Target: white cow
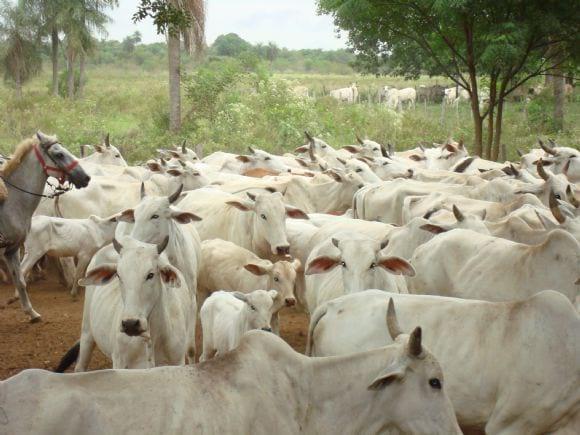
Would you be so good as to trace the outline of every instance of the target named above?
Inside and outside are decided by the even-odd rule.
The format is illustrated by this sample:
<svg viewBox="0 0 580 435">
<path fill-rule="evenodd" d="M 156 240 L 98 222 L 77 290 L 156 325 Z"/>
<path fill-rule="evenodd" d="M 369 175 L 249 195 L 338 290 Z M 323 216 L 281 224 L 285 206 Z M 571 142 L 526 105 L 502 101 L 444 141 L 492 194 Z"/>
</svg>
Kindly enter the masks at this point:
<svg viewBox="0 0 580 435">
<path fill-rule="evenodd" d="M 345 232 L 334 234 L 334 237 L 319 244 L 312 250 L 306 263 L 305 282 L 305 298 L 308 311 L 312 314 L 316 308 L 323 303 L 346 294 L 362 291 L 371 288 L 378 288 L 390 291 L 407 293 L 404 277 L 395 275 L 413 276 L 415 272 L 414 268 L 405 260 L 399 257 L 388 256 L 383 254 L 384 245 L 374 239 L 352 232 Z"/>
<path fill-rule="evenodd" d="M 458 86 L 450 88 L 446 88 L 444 91 L 443 106 L 451 106 L 458 107 L 460 100 L 466 101 L 470 101 L 470 96 L 469 92 L 465 89 Z"/>
<path fill-rule="evenodd" d="M 84 276 L 88 265 L 94 254 L 102 247 L 112 242 L 118 222 L 116 214 L 105 219 L 92 215 L 86 219 L 68 219 L 45 216 L 33 216 L 31 224 L 31 228 L 24 245 L 24 256 L 21 263 L 22 273 L 26 276 L 41 257 L 45 255 L 53 257 L 77 257 L 76 268 L 71 294 L 75 299 L 78 294 L 78 280 Z"/>
<path fill-rule="evenodd" d="M 195 319 L 195 313 L 190 311 L 192 303 L 190 291 L 181 272 L 170 264 L 166 256 L 162 254 L 168 243 L 168 237 L 159 245 L 147 244 L 126 236 L 118 243 L 114 238 L 114 246 L 119 255 L 118 262 L 104 264 L 90 270 L 80 284 L 87 287 L 83 315 L 81 339 L 64 357 L 56 371 L 63 371 L 79 355 L 75 371 L 86 371 L 95 343 L 103 353 L 113 360 L 113 368 L 149 368 L 160 365 L 183 365 L 189 351 L 190 341 L 188 334 Z"/>
<path fill-rule="evenodd" d="M 184 367 L 165 367 L 148 370 L 112 370 L 70 375 L 60 375 L 41 370 L 26 370 L 7 380 L 0 382 L 0 405 L 4 432 L 11 434 L 76 433 L 99 435 L 106 433 L 138 434 L 144 431 L 164 433 L 233 433 L 265 435 L 274 433 L 282 435 L 334 433 L 339 427 L 342 434 L 349 435 L 392 430 L 411 435 L 429 434 L 452 435 L 461 433 L 446 389 L 442 371 L 438 362 L 421 343 L 421 329 L 417 328 L 411 335 L 400 334 L 393 345 L 361 354 L 329 358 L 308 358 L 292 350 L 289 345 L 273 334 L 252 330 L 244 336 L 239 347 L 223 357 L 210 362 Z"/>
<path fill-rule="evenodd" d="M 127 167 L 127 163 L 121 154 L 118 148 L 110 144 L 110 136 L 107 134 L 102 145 L 95 145 L 94 148 L 96 152 L 88 156 L 84 157 L 84 148 L 86 145 L 81 145 L 81 157 L 80 161 L 83 163 L 91 163 L 97 165 L 107 165 Z"/>
<path fill-rule="evenodd" d="M 358 94 L 359 96 L 358 89 L 356 83 L 352 83 L 350 87 L 337 89 L 330 91 L 330 96 L 342 102 L 350 103 L 354 103 L 358 101 Z"/>
<path fill-rule="evenodd" d="M 275 333 L 279 334 L 279 325 L 278 312 L 284 307 L 294 306 L 296 302 L 294 291 L 297 271 L 302 267 L 298 259 L 291 261 L 278 261 L 274 263 L 261 259 L 251 252 L 230 242 L 219 239 L 206 240 L 201 244 L 202 266 L 200 270 L 198 282 L 197 299 L 200 307 L 210 294 L 218 290 L 235 291 L 246 293 L 260 289 L 272 289 L 277 291 L 277 296 L 274 302 L 271 324 Z"/>
<path fill-rule="evenodd" d="M 199 361 L 203 362 L 216 356 L 222 356 L 227 352 L 236 348 L 239 344 L 242 336 L 247 332 L 254 329 L 260 329 L 264 331 L 272 332 L 271 319 L 274 314 L 274 303 L 278 295 L 277 290 L 255 290 L 249 293 L 217 291 L 206 300 L 200 310 L 200 316 L 203 333 L 203 351 Z"/>
<path fill-rule="evenodd" d="M 414 88 L 408 87 L 410 88 L 403 88 L 398 91 L 398 103 L 401 109 L 403 109 L 406 103 L 408 109 L 415 108 L 416 98 L 417 93 Z"/>
<path fill-rule="evenodd" d="M 416 294 L 429 294 L 495 301 L 505 301 L 526 298 L 542 290 L 551 289 L 559 291 L 572 301 L 580 294 L 579 280 L 580 276 L 580 243 L 571 235 L 563 230 L 557 229 L 549 233 L 544 242 L 537 245 L 526 245 L 466 230 L 456 229 L 440 235 L 417 248 L 411 260 L 417 272 L 414 277 L 408 279 L 409 292 Z"/>
<path fill-rule="evenodd" d="M 195 225 L 202 240 L 219 238 L 233 242 L 242 247 L 251 251 L 262 258 L 272 258 L 278 255 L 287 255 L 289 251 L 289 244 L 286 236 L 285 217 L 308 219 L 307 215 L 299 209 L 284 204 L 281 192 L 255 195 L 249 194 L 249 200 L 244 200 L 237 196 L 211 189 L 206 188 L 187 193 L 179 205 L 182 209 L 196 213 L 205 219 Z"/>
<path fill-rule="evenodd" d="M 312 317 L 307 354 L 315 356 L 344 355 L 378 348 L 392 342 L 384 327 L 389 297 L 394 301 L 399 321 L 403 329 L 419 324 L 426 329 L 425 343 L 439 360 L 445 373 L 447 388 L 460 424 L 467 433 L 484 432 L 490 434 L 527 434 L 554 433 L 571 435 L 577 433 L 580 421 L 580 318 L 568 300 L 557 292 L 543 291 L 524 301 L 493 303 L 435 296 L 389 294 L 376 290 L 343 296 L 319 307 Z"/>
</svg>

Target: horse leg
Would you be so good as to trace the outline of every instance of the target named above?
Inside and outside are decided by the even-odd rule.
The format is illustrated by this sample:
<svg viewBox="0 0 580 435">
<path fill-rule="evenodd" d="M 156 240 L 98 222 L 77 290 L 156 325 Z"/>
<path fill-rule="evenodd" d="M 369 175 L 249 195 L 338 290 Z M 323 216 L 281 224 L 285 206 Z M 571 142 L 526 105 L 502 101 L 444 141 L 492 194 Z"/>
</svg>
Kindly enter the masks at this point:
<svg viewBox="0 0 580 435">
<path fill-rule="evenodd" d="M 26 314 L 30 315 L 30 321 L 33 323 L 37 322 L 41 320 L 40 314 L 35 311 L 32 306 L 27 293 L 26 286 L 23 275 L 21 271 L 19 257 L 19 250 L 17 249 L 12 252 L 5 254 L 6 263 L 14 284 L 17 289 L 22 307 Z"/>
<path fill-rule="evenodd" d="M 39 255 L 31 254 L 31 251 L 26 251 L 22 261 L 20 264 L 20 269 L 21 273 L 24 278 L 26 284 L 26 278 L 29 274 L 32 268 L 35 264 L 44 254 Z M 17 286 L 15 286 L 15 291 L 13 297 L 9 298 L 6 304 L 9 305 L 15 302 L 20 298 L 19 293 Z M 39 252 L 38 250 L 34 252 Z"/>
</svg>

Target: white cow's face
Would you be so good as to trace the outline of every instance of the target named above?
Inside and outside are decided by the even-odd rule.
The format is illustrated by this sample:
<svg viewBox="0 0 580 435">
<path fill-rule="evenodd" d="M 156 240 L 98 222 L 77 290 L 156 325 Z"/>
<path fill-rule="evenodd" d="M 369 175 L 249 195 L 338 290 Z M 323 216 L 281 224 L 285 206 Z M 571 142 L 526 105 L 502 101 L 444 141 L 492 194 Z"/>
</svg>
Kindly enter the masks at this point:
<svg viewBox="0 0 580 435">
<path fill-rule="evenodd" d="M 128 165 L 117 147 L 110 145 L 105 144 L 103 145 L 95 145 L 96 155 L 95 159 L 100 164 L 119 166 L 127 167 Z"/>
<path fill-rule="evenodd" d="M 302 211 L 298 209 L 284 204 L 282 194 L 279 192 L 269 194 L 262 194 L 256 196 L 249 194 L 250 200 L 239 200 L 228 201 L 227 203 L 245 212 L 250 212 L 254 213 L 253 226 L 254 231 L 253 235 L 255 239 L 264 241 L 268 244 L 273 255 L 289 255 L 289 243 L 287 239 L 285 221 L 286 216 L 294 218 L 308 219 L 308 216 Z"/>
<path fill-rule="evenodd" d="M 351 159 L 346 162 L 345 167 L 346 170 L 359 175 L 364 182 L 369 183 L 373 183 L 382 181 L 370 168 L 367 164 L 360 160 L 355 158 L 356 159 Z"/>
<path fill-rule="evenodd" d="M 306 271 L 306 275 L 328 272 L 336 267 L 341 267 L 343 285 L 346 293 L 352 293 L 374 288 L 380 288 L 382 278 L 380 274 L 384 271 L 398 275 L 414 276 L 416 270 L 405 260 L 398 257 L 390 257 L 383 254 L 381 245 L 373 239 L 360 239 L 333 239 L 329 242 L 335 246 L 334 254 L 320 256 L 311 260 Z M 383 289 L 387 290 L 396 291 L 396 289 Z"/>
<path fill-rule="evenodd" d="M 259 276 L 268 275 L 268 283 L 267 287 L 277 291 L 277 296 L 275 300 L 275 307 L 276 311 L 285 306 L 293 306 L 297 303 L 294 292 L 297 272 L 301 265 L 300 260 L 296 259 L 291 262 L 287 261 L 279 261 L 273 264 L 266 260 L 259 262 L 251 263 L 244 265 L 245 269 L 254 274 Z"/>
<path fill-rule="evenodd" d="M 198 170 L 186 165 L 181 167 L 180 169 L 169 169 L 166 173 L 173 178 L 176 184 L 178 185 L 182 184 L 185 191 L 197 189 L 206 186 L 210 184 L 210 180 L 205 176 Z"/>
<path fill-rule="evenodd" d="M 162 242 L 165 237 L 171 235 L 171 226 L 173 222 L 184 224 L 202 219 L 192 213 L 182 211 L 171 205 L 182 190 L 180 189 L 169 197 L 159 197 L 147 196 L 143 198 L 138 206 L 134 209 L 125 210 L 118 219 L 122 221 L 135 223 L 132 231 L 131 236 L 136 239 L 144 242 L 157 244 Z"/>
<path fill-rule="evenodd" d="M 271 318 L 274 313 L 274 302 L 277 297 L 277 290 L 256 290 L 247 294 L 235 292 L 233 296 L 245 302 L 246 317 L 248 321 L 248 325 L 250 329 L 259 329 L 271 332 Z"/>
<path fill-rule="evenodd" d="M 269 153 L 265 151 L 249 147 L 250 153 L 249 155 L 241 155 L 236 157 L 236 159 L 244 163 L 242 169 L 242 173 L 252 169 L 262 169 L 277 173 L 286 173 L 291 172 L 291 168 L 284 163 L 278 156 Z"/>
</svg>

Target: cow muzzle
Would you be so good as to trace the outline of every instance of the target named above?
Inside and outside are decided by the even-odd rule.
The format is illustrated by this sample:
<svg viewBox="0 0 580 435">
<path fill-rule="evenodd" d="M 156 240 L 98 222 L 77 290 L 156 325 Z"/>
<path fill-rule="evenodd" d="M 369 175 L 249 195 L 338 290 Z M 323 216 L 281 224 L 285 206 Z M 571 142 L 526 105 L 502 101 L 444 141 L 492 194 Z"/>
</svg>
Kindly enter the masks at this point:
<svg viewBox="0 0 580 435">
<path fill-rule="evenodd" d="M 121 331 L 129 336 L 138 336 L 142 334 L 144 330 L 139 319 L 127 319 L 121 321 Z"/>
<path fill-rule="evenodd" d="M 296 303 L 296 299 L 294 298 L 285 298 L 285 304 L 287 307 L 291 307 L 295 305 Z"/>
<path fill-rule="evenodd" d="M 276 249 L 276 253 L 279 255 L 288 256 L 290 253 L 290 246 L 288 245 L 284 246 L 277 246 Z"/>
<path fill-rule="evenodd" d="M 264 327 L 260 329 L 263 331 L 270 332 L 272 332 L 272 328 L 270 327 Z"/>
</svg>

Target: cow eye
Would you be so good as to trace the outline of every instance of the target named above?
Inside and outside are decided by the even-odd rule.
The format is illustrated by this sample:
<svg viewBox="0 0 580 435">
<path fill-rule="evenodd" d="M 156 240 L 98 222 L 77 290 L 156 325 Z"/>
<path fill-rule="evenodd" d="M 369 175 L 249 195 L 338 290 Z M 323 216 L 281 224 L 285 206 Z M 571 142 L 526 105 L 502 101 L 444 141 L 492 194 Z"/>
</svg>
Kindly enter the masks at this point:
<svg viewBox="0 0 580 435">
<path fill-rule="evenodd" d="M 274 281 L 277 282 L 279 282 L 280 281 L 278 277 L 274 277 Z"/>
<path fill-rule="evenodd" d="M 559 200 L 561 199 L 561 196 L 559 194 L 555 194 L 555 198 Z"/>
<path fill-rule="evenodd" d="M 362 169 L 361 168 L 357 168 L 356 171 L 357 172 L 362 172 Z"/>
<path fill-rule="evenodd" d="M 342 267 L 346 268 L 346 264 L 345 261 L 341 261 L 340 263 Z"/>
<path fill-rule="evenodd" d="M 261 214 L 260 216 L 263 220 L 267 220 L 267 218 L 265 214 Z"/>
<path fill-rule="evenodd" d="M 378 148 L 373 148 L 373 151 L 378 151 Z"/>
<path fill-rule="evenodd" d="M 327 146 L 326 145 L 322 145 L 321 148 L 326 148 Z"/>
<path fill-rule="evenodd" d="M 269 156 L 265 157 L 264 161 L 265 160 L 267 161 L 271 160 L 271 157 L 267 157 Z"/>
<path fill-rule="evenodd" d="M 154 219 L 158 219 L 159 217 L 159 215 L 155 214 L 151 216 L 152 221 Z"/>
<path fill-rule="evenodd" d="M 437 378 L 433 378 L 429 380 L 429 384 L 432 388 L 436 389 L 440 389 L 442 388 L 440 380 Z"/>
<path fill-rule="evenodd" d="M 150 280 L 154 277 L 154 273 L 152 272 L 151 272 L 146 276 L 146 280 Z"/>
<path fill-rule="evenodd" d="M 120 158 L 121 157 L 120 154 L 116 154 L 115 156 L 116 158 Z"/>
<path fill-rule="evenodd" d="M 250 305 L 250 307 L 252 311 L 256 311 L 256 307 L 254 305 Z"/>
<path fill-rule="evenodd" d="M 377 267 L 377 265 L 374 261 L 372 264 L 371 262 L 370 269 L 373 269 Z"/>
</svg>

